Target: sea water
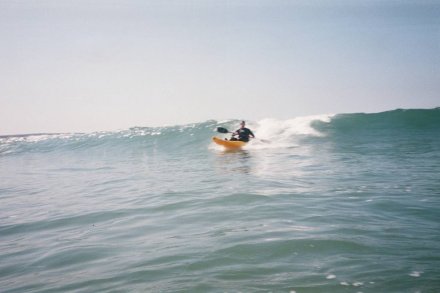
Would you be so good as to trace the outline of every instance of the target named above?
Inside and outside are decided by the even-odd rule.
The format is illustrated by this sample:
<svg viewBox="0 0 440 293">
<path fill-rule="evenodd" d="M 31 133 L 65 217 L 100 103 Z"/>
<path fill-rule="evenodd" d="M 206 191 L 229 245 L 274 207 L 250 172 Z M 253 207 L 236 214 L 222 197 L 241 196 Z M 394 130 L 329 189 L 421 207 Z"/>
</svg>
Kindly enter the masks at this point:
<svg viewBox="0 0 440 293">
<path fill-rule="evenodd" d="M 382 113 L 325 115 L 284 120 L 270 119 L 248 122 L 257 137 L 241 151 L 226 151 L 210 142 L 216 127 L 237 128 L 239 121 L 215 121 L 168 127 L 139 127 L 112 132 L 19 135 L 0 137 L 0 292 L 355 292 L 440 292 L 440 108 L 427 110 L 396 110 Z"/>
</svg>

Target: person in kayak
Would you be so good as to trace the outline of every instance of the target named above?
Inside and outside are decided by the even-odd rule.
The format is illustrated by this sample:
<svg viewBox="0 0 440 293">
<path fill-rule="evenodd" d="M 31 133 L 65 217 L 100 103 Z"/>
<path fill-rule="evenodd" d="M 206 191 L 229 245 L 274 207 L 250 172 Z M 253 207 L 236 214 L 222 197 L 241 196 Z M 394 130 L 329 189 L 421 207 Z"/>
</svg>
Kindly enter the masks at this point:
<svg viewBox="0 0 440 293">
<path fill-rule="evenodd" d="M 255 136 L 251 130 L 245 127 L 245 121 L 241 121 L 240 126 L 241 126 L 239 129 L 232 133 L 232 137 L 231 137 L 230 141 L 240 141 L 247 142 L 249 141 L 249 137 L 255 138 Z M 234 137 L 238 135 L 238 139 Z"/>
</svg>

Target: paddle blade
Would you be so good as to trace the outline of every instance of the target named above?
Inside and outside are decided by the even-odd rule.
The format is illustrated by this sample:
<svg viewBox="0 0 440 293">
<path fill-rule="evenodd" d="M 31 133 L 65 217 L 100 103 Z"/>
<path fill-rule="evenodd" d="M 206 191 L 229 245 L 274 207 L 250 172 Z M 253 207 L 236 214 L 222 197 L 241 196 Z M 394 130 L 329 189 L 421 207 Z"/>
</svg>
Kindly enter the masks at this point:
<svg viewBox="0 0 440 293">
<path fill-rule="evenodd" d="M 229 133 L 229 131 L 225 128 L 221 127 L 217 127 L 217 132 L 222 133 Z"/>
</svg>

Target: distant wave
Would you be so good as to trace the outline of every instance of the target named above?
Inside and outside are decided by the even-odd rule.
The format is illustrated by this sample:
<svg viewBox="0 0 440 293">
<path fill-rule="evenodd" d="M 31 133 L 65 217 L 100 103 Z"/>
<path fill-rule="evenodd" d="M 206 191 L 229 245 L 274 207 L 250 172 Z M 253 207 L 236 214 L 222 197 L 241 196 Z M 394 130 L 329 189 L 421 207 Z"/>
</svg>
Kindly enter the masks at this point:
<svg viewBox="0 0 440 293">
<path fill-rule="evenodd" d="M 257 137 L 249 146 L 249 148 L 262 148 L 291 147 L 301 143 L 301 139 L 313 137 L 352 136 L 375 136 L 374 140 L 380 140 L 380 135 L 385 136 L 392 134 L 413 132 L 440 131 L 440 108 L 432 109 L 400 109 L 378 113 L 372 113 L 330 114 L 299 117 L 283 120 L 270 118 L 257 121 L 248 121 L 248 127 L 254 131 Z M 173 126 L 155 127 L 133 127 L 127 130 L 86 133 L 72 133 L 13 135 L 0 136 L 0 155 L 11 155 L 30 152 L 68 151 L 97 149 L 114 150 L 118 152 L 141 148 L 152 148 L 163 151 L 183 150 L 188 147 L 199 149 L 206 149 L 210 144 L 210 137 L 216 135 L 224 136 L 215 132 L 216 127 L 224 127 L 233 130 L 239 127 L 239 120 L 231 120 L 223 121 L 209 120 L 204 122 Z M 270 140 L 270 144 L 260 142 Z"/>
</svg>

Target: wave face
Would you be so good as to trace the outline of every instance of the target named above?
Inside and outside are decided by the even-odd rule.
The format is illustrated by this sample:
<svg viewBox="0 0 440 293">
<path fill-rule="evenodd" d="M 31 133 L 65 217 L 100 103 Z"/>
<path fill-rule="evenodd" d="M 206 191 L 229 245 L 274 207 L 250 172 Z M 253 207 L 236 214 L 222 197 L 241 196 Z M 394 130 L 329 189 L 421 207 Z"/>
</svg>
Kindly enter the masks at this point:
<svg viewBox="0 0 440 293">
<path fill-rule="evenodd" d="M 440 107 L 433 109 L 412 109 L 406 110 L 400 109 L 392 111 L 368 114 L 363 113 L 351 114 L 344 114 L 336 115 L 331 121 L 331 123 L 315 123 L 315 126 L 322 131 L 334 134 L 334 133 L 353 134 L 357 132 L 367 133 L 378 136 L 380 135 L 397 134 L 411 135 L 417 132 L 422 133 L 429 131 L 434 133 L 439 131 L 440 117 Z"/>
<path fill-rule="evenodd" d="M 367 114 L 342 114 L 334 116 L 330 123 L 323 123 L 319 121 L 314 121 L 313 124 L 316 129 L 327 136 L 331 140 L 345 150 L 350 146 L 354 152 L 357 148 L 360 152 L 373 152 L 378 153 L 382 151 L 386 154 L 392 153 L 397 154 L 404 154 L 408 152 L 415 153 L 420 153 L 434 151 L 438 148 L 440 133 L 440 108 L 425 110 L 421 109 L 397 110 L 379 113 Z"/>
<path fill-rule="evenodd" d="M 108 132 L 16 135 L 0 137 L 0 287 L 5 292 L 321 292 L 434 292 L 439 289 L 440 261 L 439 212 L 440 204 L 440 108 L 425 110 L 411 109 L 369 114 L 358 113 L 247 121 L 257 137 L 240 151 L 225 151 L 211 142 L 211 136 L 229 136 L 214 132 L 218 126 L 233 130 L 238 127 L 239 120 L 217 121 L 163 127 L 135 127 L 125 130 Z"/>
<path fill-rule="evenodd" d="M 188 145 L 201 145 L 211 134 L 216 124 L 215 120 L 202 123 L 168 127 L 134 127 L 127 130 L 108 132 L 80 133 L 44 134 L 34 134 L 14 136 L 6 136 L 0 137 L 0 155 L 17 154 L 31 152 L 46 152 L 57 151 L 110 150 L 120 151 L 138 148 L 151 148 L 160 149 L 166 151 L 173 148 L 178 149 Z"/>
</svg>

